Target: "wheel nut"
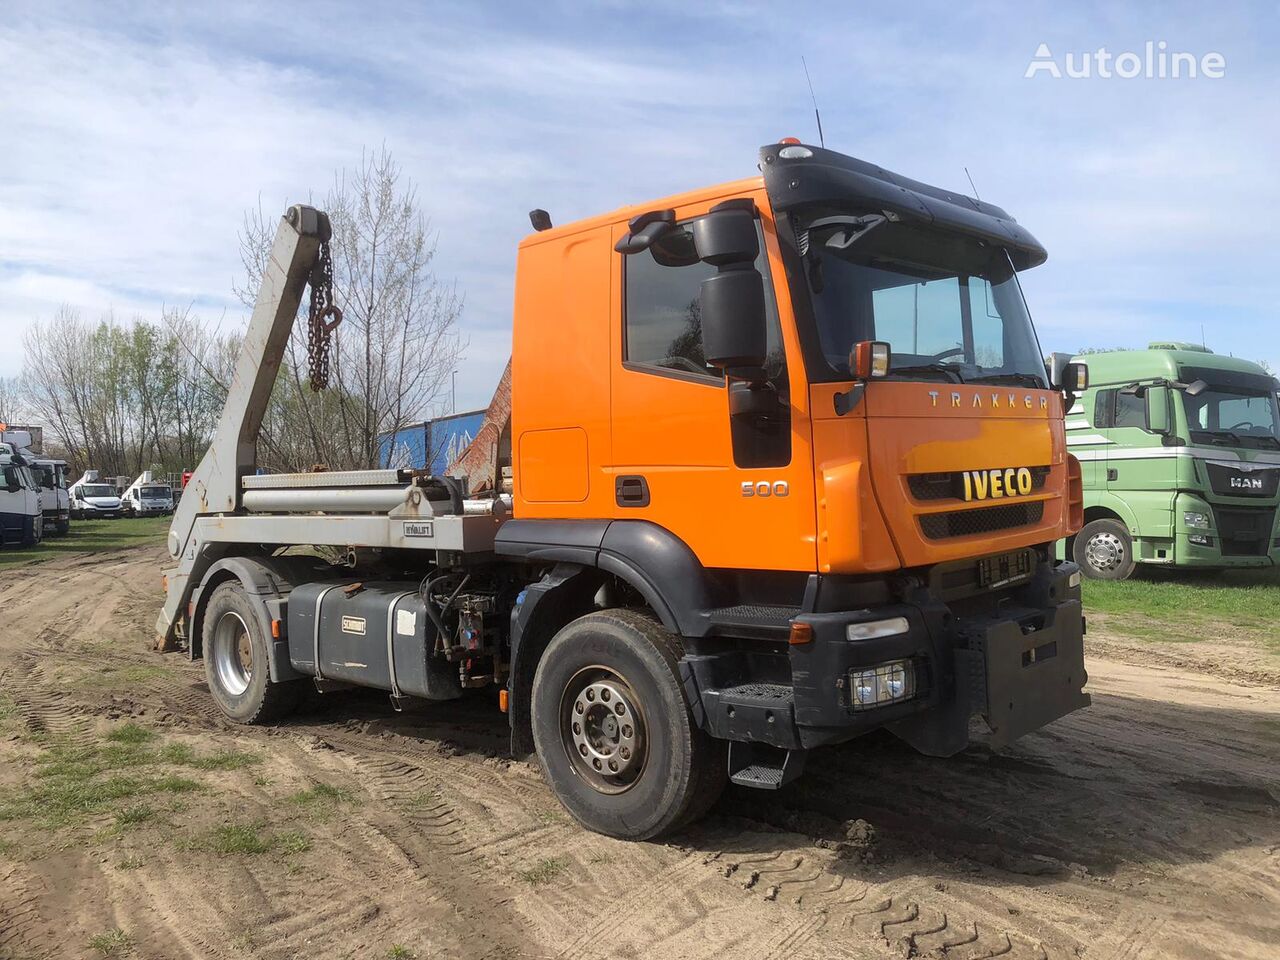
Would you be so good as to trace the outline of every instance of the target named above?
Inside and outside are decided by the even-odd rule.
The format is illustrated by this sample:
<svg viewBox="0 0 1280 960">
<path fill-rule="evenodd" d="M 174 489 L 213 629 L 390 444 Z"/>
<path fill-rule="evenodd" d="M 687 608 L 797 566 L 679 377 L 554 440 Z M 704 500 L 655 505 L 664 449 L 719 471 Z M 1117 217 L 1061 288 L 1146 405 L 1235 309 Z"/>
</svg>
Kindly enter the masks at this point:
<svg viewBox="0 0 1280 960">
<path fill-rule="evenodd" d="M 620 716 L 625 713 L 625 708 L 624 703 L 620 701 L 615 704 L 614 711 Z"/>
</svg>

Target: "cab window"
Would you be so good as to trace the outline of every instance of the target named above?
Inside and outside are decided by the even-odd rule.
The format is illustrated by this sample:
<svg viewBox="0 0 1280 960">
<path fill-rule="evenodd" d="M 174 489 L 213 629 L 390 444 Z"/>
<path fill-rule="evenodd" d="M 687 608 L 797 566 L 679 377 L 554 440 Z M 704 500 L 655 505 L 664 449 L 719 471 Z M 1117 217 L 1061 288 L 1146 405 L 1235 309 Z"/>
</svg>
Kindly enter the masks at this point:
<svg viewBox="0 0 1280 960">
<path fill-rule="evenodd" d="M 695 258 L 691 229 L 686 225 L 680 225 L 648 250 L 624 258 L 625 294 L 625 317 L 624 362 L 645 372 L 682 375 L 722 386 L 724 381 L 723 373 L 706 363 L 701 340 L 700 297 L 701 282 L 715 275 L 718 269 Z M 784 374 L 785 364 L 776 307 L 761 236 L 760 252 L 755 265 L 764 278 L 768 337 L 767 371 L 775 383 Z"/>
</svg>

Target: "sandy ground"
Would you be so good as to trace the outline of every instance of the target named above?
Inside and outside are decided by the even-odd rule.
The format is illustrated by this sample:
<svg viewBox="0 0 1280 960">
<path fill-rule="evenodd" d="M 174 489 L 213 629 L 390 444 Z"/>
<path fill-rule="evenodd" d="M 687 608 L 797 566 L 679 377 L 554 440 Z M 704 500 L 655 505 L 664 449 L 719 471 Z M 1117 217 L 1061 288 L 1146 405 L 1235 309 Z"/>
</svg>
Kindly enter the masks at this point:
<svg viewBox="0 0 1280 960">
<path fill-rule="evenodd" d="M 191 754 L 234 750 L 254 761 L 238 769 L 190 770 L 201 788 L 175 802 L 155 800 L 160 814 L 130 829 L 114 828 L 110 811 L 77 826 L 51 828 L 32 818 L 0 820 L 0 958 L 120 955 L 159 957 L 684 958 L 741 957 L 1157 958 L 1280 957 L 1280 687 L 1275 678 L 1180 647 L 1181 659 L 1092 630 L 1089 666 L 1094 705 L 998 753 L 980 744 L 947 761 L 923 759 L 889 737 L 877 736 L 812 755 L 803 782 L 780 794 L 730 793 L 707 820 L 665 844 L 627 844 L 583 832 L 564 815 L 532 765 L 507 758 L 505 721 L 483 698 L 395 715 L 379 696 L 332 695 L 284 727 L 256 730 L 229 727 L 215 715 L 199 666 L 147 649 L 157 608 L 159 550 L 64 559 L 0 576 L 0 695 L 10 703 L 0 742 L 0 799 L 28 789 L 50 744 L 93 744 L 130 719 Z M 244 823 L 306 839 L 257 854 L 221 851 L 200 840 L 220 826 Z M 323 810 L 295 801 L 317 785 L 333 789 Z M 116 947 L 91 937 L 123 930 Z"/>
</svg>

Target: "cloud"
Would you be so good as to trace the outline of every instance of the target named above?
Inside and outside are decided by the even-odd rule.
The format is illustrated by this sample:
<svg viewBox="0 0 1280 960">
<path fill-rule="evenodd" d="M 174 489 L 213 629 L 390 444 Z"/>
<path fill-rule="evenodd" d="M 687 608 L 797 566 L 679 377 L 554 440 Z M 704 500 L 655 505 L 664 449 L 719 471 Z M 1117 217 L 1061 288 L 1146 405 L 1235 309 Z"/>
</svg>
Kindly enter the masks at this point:
<svg viewBox="0 0 1280 960">
<path fill-rule="evenodd" d="M 1271 329 L 1280 299 L 1267 211 L 1280 199 L 1272 171 L 1280 133 L 1269 110 L 1280 92 L 1272 60 L 1273 18 L 1254 11 L 1041 8 L 1036 16 L 1010 18 L 987 6 L 796 9 L 740 2 L 695 7 L 666 2 L 634 6 L 415 4 L 365 7 L 228 4 L 135 12 L 91 5 L 11 18 L 0 31 L 0 122 L 9 135 L 0 168 L 0 374 L 17 370 L 21 329 L 69 299 L 91 316 L 102 309 L 157 314 L 161 303 L 194 303 L 205 317 L 243 318 L 230 286 L 241 273 L 236 237 L 244 210 L 260 203 L 267 212 L 326 192 L 335 170 L 358 162 L 362 148 L 386 144 L 404 165 L 439 236 L 438 273 L 463 291 L 471 346 L 459 377 L 459 409 L 483 405 L 507 358 L 516 242 L 529 230 L 525 211 L 544 206 L 557 223 L 753 172 L 756 145 L 789 133 L 812 138 L 812 110 L 798 55 L 807 56 L 830 145 L 943 187 L 965 187 L 967 166 L 984 198 L 1006 207 L 1048 246 L 1052 258 L 1024 281 L 1047 350 L 1113 341 L 1116 328 L 1161 337 L 1205 323 L 1209 345 L 1239 352 L 1267 349 L 1258 332 Z M 1040 41 L 1054 50 L 1139 49 L 1145 40 L 1163 38 L 1179 49 L 1221 49 L 1228 59 L 1226 80 L 1189 82 L 1023 79 L 1026 66 Z"/>
</svg>

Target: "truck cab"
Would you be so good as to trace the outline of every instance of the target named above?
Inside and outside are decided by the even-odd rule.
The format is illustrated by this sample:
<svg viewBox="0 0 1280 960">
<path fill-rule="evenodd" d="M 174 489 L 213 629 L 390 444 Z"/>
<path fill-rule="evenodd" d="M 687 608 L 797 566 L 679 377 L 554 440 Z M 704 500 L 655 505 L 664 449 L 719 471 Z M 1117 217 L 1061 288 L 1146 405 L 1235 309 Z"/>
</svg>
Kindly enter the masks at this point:
<svg viewBox="0 0 1280 960">
<path fill-rule="evenodd" d="M 71 516 L 78 519 L 115 518 L 122 514 L 122 502 L 117 489 L 113 484 L 104 481 L 99 478 L 97 471 L 87 471 L 85 475 L 75 482 L 69 489 Z"/>
<path fill-rule="evenodd" d="M 1086 526 L 1066 546 L 1087 576 L 1103 579 L 1125 579 L 1141 564 L 1222 569 L 1268 567 L 1280 563 L 1280 421 L 1275 378 L 1255 363 L 1215 354 L 1201 345 L 1154 341 L 1147 350 L 1119 351 L 1088 355 L 1092 384 L 1067 416 L 1067 443 L 1083 467 Z"/>
<path fill-rule="evenodd" d="M 173 489 L 169 484 L 156 481 L 148 470 L 131 483 L 121 496 L 122 510 L 128 516 L 154 516 L 172 513 L 174 508 Z"/>
<path fill-rule="evenodd" d="M 0 546 L 24 545 L 31 546 L 40 542 L 43 536 L 43 519 L 40 503 L 39 485 L 27 460 L 11 443 L 0 442 Z"/>
</svg>

